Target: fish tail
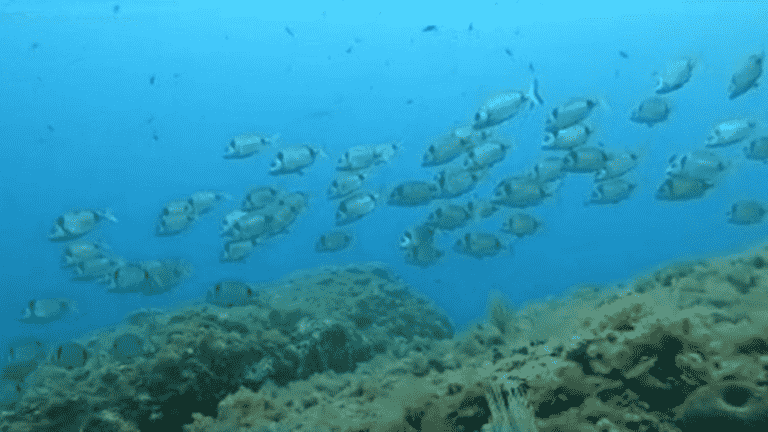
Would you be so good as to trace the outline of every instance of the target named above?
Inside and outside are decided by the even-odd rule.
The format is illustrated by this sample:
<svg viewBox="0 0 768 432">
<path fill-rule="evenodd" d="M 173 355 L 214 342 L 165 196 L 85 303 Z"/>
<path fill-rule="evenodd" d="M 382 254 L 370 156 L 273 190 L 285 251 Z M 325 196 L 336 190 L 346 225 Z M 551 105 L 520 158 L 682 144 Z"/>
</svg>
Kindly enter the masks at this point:
<svg viewBox="0 0 768 432">
<path fill-rule="evenodd" d="M 539 93 L 538 86 L 538 79 L 534 78 L 530 86 L 528 93 L 528 97 L 532 103 L 531 108 L 535 106 L 542 105 L 544 102 L 542 98 Z"/>
<path fill-rule="evenodd" d="M 114 215 L 111 209 L 105 209 L 98 212 L 98 215 L 116 223 L 118 220 Z"/>
</svg>

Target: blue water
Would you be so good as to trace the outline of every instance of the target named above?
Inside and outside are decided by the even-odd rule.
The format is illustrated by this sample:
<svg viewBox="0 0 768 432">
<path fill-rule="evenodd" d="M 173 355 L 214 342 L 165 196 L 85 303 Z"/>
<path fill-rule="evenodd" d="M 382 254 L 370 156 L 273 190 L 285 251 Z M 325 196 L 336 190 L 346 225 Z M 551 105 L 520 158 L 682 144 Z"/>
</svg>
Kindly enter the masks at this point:
<svg viewBox="0 0 768 432">
<path fill-rule="evenodd" d="M 0 320 L 4 341 L 31 334 L 50 341 L 74 338 L 91 329 L 112 324 L 139 307 L 169 307 L 203 297 L 211 283 L 225 277 L 264 282 L 298 269 L 373 260 L 389 264 L 404 280 L 433 299 L 460 327 L 484 315 L 489 291 L 501 291 L 513 303 L 554 295 L 575 284 L 621 281 L 669 262 L 734 252 L 763 241 L 768 231 L 766 224 L 744 227 L 727 224 L 725 213 L 736 199 L 768 200 L 767 166 L 743 159 L 741 143 L 716 151 L 734 162 L 734 169 L 701 200 L 665 204 L 653 199 L 671 155 L 701 148 L 713 123 L 739 116 L 753 116 L 765 133 L 767 92 L 763 86 L 731 101 L 725 90 L 738 61 L 765 48 L 766 8 L 765 3 L 681 3 L 652 11 L 646 6 L 625 10 L 607 8 L 608 2 L 584 6 L 551 3 L 477 2 L 452 9 L 437 1 L 419 9 L 404 1 L 364 7 L 343 2 L 297 2 L 268 9 L 185 2 L 0 2 L 0 140 L 4 153 L 0 168 L 3 297 Z M 592 187 L 589 175 L 567 175 L 557 196 L 529 211 L 545 222 L 541 234 L 517 243 L 514 253 L 476 261 L 450 251 L 453 242 L 464 230 L 439 236 L 437 243 L 447 254 L 437 265 L 426 269 L 406 265 L 396 245 L 399 233 L 424 219 L 431 208 L 382 207 L 351 226 L 357 238 L 353 248 L 336 254 L 315 254 L 313 245 L 320 233 L 332 229 L 336 203 L 324 198 L 337 158 L 352 145 L 401 141 L 404 149 L 398 158 L 375 174 L 368 185 L 375 190 L 406 180 L 428 180 L 439 170 L 420 167 L 421 157 L 431 140 L 455 126 L 467 124 L 484 99 L 498 90 L 526 89 L 535 76 L 546 104 L 509 121 L 502 129 L 518 146 L 474 193 L 485 198 L 500 179 L 526 170 L 547 153 L 539 149 L 545 119 L 551 108 L 575 96 L 597 97 L 607 101 L 590 118 L 606 148 L 642 150 L 644 156 L 631 178 L 640 184 L 631 199 L 616 206 L 582 206 Z M 70 273 L 58 267 L 63 244 L 49 242 L 46 235 L 55 217 L 74 207 L 112 208 L 120 223 L 102 225 L 85 238 L 104 240 L 117 253 L 133 261 L 178 257 L 192 261 L 196 274 L 173 292 L 155 297 L 108 294 L 103 285 L 70 281 Z M 287 236 L 273 238 L 242 263 L 219 263 L 221 241 L 217 233 L 220 217 L 238 204 L 249 185 L 274 184 L 312 194 L 308 210 Z M 277 148 L 245 160 L 223 160 L 224 147 L 234 135 L 251 131 L 281 134 L 281 144 L 314 143 L 330 154 L 302 175 L 275 177 L 265 174 Z M 690 82 L 669 96 L 674 108 L 669 120 L 651 129 L 628 121 L 632 109 L 654 92 L 653 72 L 686 55 L 699 61 Z M 202 217 L 191 230 L 175 237 L 154 236 L 156 217 L 166 200 L 181 198 L 199 189 L 223 189 L 236 198 Z M 71 297 L 89 314 L 75 322 L 28 326 L 14 321 L 30 298 Z M 508 208 L 472 229 L 498 230 Z M 437 25 L 437 31 L 421 32 L 426 25 Z"/>
</svg>

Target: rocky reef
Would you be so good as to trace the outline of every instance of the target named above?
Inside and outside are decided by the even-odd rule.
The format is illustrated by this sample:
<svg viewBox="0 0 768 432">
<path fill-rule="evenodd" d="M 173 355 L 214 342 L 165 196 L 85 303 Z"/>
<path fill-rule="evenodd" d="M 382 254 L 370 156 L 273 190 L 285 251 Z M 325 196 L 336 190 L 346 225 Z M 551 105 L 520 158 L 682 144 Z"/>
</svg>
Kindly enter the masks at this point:
<svg viewBox="0 0 768 432">
<path fill-rule="evenodd" d="M 733 256 L 670 265 L 615 286 L 578 286 L 556 298 L 544 299 L 515 308 L 498 296 L 490 299 L 487 318 L 457 335 L 447 316 L 379 263 L 298 272 L 270 284 L 249 284 L 254 293 L 247 306 L 225 308 L 202 302 L 172 311 L 146 311 L 133 314 L 120 326 L 75 341 L 86 353 L 82 364 L 46 360 L 25 379 L 23 397 L 0 416 L 0 431 L 117 431 L 183 430 L 187 432 L 240 431 L 427 432 L 450 431 L 609 432 L 642 431 L 768 430 L 768 247 L 761 247 Z"/>
</svg>

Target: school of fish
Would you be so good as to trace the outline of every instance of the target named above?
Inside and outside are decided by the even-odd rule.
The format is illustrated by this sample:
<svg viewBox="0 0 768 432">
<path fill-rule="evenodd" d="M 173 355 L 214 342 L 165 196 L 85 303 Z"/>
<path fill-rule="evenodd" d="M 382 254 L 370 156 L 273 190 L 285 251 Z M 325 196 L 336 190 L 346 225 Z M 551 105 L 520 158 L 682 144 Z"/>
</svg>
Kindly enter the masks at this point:
<svg viewBox="0 0 768 432">
<path fill-rule="evenodd" d="M 523 172 L 507 174 L 494 188 L 490 196 L 458 200 L 470 193 L 520 145 L 498 130 L 525 110 L 532 110 L 544 104 L 535 78 L 526 91 L 504 91 L 484 101 L 465 126 L 451 128 L 427 143 L 420 166 L 437 172 L 391 185 L 387 190 L 373 190 L 365 186 L 379 168 L 396 160 L 403 148 L 400 142 L 362 144 L 346 149 L 336 161 L 336 173 L 325 191 L 326 198 L 337 202 L 334 228 L 318 234 L 313 251 L 317 253 L 336 253 L 355 245 L 354 223 L 385 205 L 410 208 L 433 205 L 426 219 L 415 223 L 399 236 L 398 245 L 405 263 L 424 268 L 438 263 L 448 252 L 434 244 L 438 232 L 453 235 L 452 252 L 476 259 L 512 253 L 514 241 L 538 234 L 545 223 L 528 211 L 558 193 L 565 175 L 591 174 L 594 186 L 584 206 L 614 205 L 631 198 L 638 184 L 629 175 L 643 159 L 636 149 L 609 149 L 594 141 L 595 127 L 589 116 L 605 102 L 589 96 L 567 98 L 546 114 L 540 146 L 546 155 Z M 61 267 L 70 270 L 74 280 L 102 283 L 108 292 L 156 295 L 172 290 L 192 274 L 192 265 L 183 259 L 132 261 L 117 254 L 104 242 L 84 238 L 102 224 L 120 222 L 108 209 L 76 208 L 55 217 L 48 236 L 51 241 L 64 242 Z M 669 157 L 664 180 L 656 190 L 655 198 L 666 202 L 702 199 L 733 166 L 733 162 L 718 154 L 717 149 L 743 142 L 745 159 L 768 164 L 768 135 L 754 136 L 760 125 L 753 117 L 718 119 L 698 149 Z M 226 213 L 218 229 L 223 245 L 218 259 L 223 263 L 245 261 L 261 244 L 279 236 L 290 235 L 292 226 L 307 212 L 315 193 L 262 184 L 245 188 L 240 204 Z M 267 171 L 272 176 L 301 175 L 329 154 L 324 148 L 304 143 L 277 148 L 280 134 L 244 133 L 229 140 L 222 157 L 241 160 L 275 148 L 276 153 Z M 7 348 L 7 363 L 0 372 L 0 378 L 20 383 L 43 361 L 69 369 L 82 366 L 93 354 L 89 348 L 69 341 L 48 350 L 40 340 L 29 338 L 13 341 Z M 669 98 L 691 80 L 698 63 L 692 58 L 672 59 L 658 75 L 654 94 L 639 102 L 627 120 L 651 128 L 670 119 L 674 105 Z M 217 206 L 234 198 L 220 190 L 198 190 L 162 205 L 154 231 L 159 236 L 174 236 L 194 228 L 196 221 Z M 80 319 L 85 314 L 68 298 L 34 298 L 22 306 L 18 321 L 31 325 L 45 325 L 55 321 Z M 206 294 L 208 303 L 226 308 L 258 303 L 258 292 L 246 282 L 227 280 L 216 283 Z M 763 73 L 764 53 L 750 54 L 732 75 L 726 93 L 731 100 L 756 88 Z M 751 225 L 763 222 L 768 204 L 745 198 L 734 203 L 723 215 L 734 225 Z M 148 350 L 145 335 L 129 332 L 117 333 L 106 350 L 126 362 Z M 474 222 L 493 217 L 504 209 L 508 209 L 496 231 L 472 229 Z M 128 318 L 129 322 L 152 314 L 145 312 Z"/>
</svg>

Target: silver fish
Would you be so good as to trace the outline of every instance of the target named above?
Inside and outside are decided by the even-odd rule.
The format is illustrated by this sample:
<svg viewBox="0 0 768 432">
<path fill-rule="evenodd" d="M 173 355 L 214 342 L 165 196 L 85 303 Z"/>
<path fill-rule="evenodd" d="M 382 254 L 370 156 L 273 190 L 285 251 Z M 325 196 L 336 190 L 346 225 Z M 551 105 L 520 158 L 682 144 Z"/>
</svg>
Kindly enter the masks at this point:
<svg viewBox="0 0 768 432">
<path fill-rule="evenodd" d="M 542 149 L 547 150 L 569 150 L 585 144 L 593 134 L 593 130 L 588 126 L 578 123 L 567 128 L 550 132 L 545 132 L 542 143 Z"/>
<path fill-rule="evenodd" d="M 612 152 L 607 154 L 607 159 L 605 162 L 605 166 L 595 174 L 595 181 L 604 181 L 620 177 L 635 168 L 638 162 L 638 157 L 636 153 L 628 151 L 623 151 L 621 152 Z"/>
<path fill-rule="evenodd" d="M 666 98 L 654 96 L 646 99 L 640 103 L 640 105 L 633 110 L 630 120 L 636 123 L 645 124 L 650 128 L 656 124 L 665 121 L 669 116 L 670 108 Z"/>
<path fill-rule="evenodd" d="M 251 156 L 266 147 L 272 146 L 276 143 L 280 136 L 279 134 L 268 136 L 263 134 L 253 133 L 249 133 L 247 134 L 237 135 L 230 141 L 225 151 L 224 158 L 243 158 Z"/>
<path fill-rule="evenodd" d="M 336 225 L 344 225 L 358 220 L 373 211 L 379 204 L 379 195 L 371 192 L 361 192 L 353 195 L 345 199 L 340 202 L 336 213 L 335 220 Z"/>
<path fill-rule="evenodd" d="M 757 81 L 761 76 L 763 72 L 763 60 L 765 55 L 762 51 L 760 54 L 756 54 L 749 56 L 733 75 L 728 90 L 730 99 L 732 100 L 758 85 Z"/>
<path fill-rule="evenodd" d="M 581 122 L 587 118 L 598 104 L 597 99 L 587 98 L 573 98 L 552 110 L 546 123 L 545 130 L 553 133 L 559 131 L 569 128 Z"/>
<path fill-rule="evenodd" d="M 768 210 L 765 204 L 755 200 L 741 200 L 733 204 L 730 211 L 726 214 L 729 218 L 728 222 L 738 225 L 750 225 L 760 223 L 763 219 Z"/>
<path fill-rule="evenodd" d="M 658 94 L 663 94 L 671 92 L 680 88 L 690 80 L 695 64 L 693 60 L 689 58 L 675 60 L 669 63 L 662 72 L 657 75 L 657 85 L 654 91 Z"/>
<path fill-rule="evenodd" d="M 510 119 L 515 116 L 522 110 L 525 105 L 529 105 L 532 109 L 535 105 L 540 105 L 544 102 L 538 93 L 538 81 L 534 79 L 531 84 L 527 93 L 516 91 L 502 93 L 489 99 L 479 108 L 474 117 L 473 129 L 482 129 L 498 125 Z"/>
<path fill-rule="evenodd" d="M 496 255 L 501 251 L 507 248 L 495 234 L 484 232 L 474 232 L 466 234 L 455 242 L 454 251 L 479 259 Z"/>
<path fill-rule="evenodd" d="M 326 157 L 324 150 L 313 146 L 303 145 L 302 146 L 288 147 L 278 152 L 269 169 L 269 173 L 273 175 L 287 174 L 294 173 L 303 174 L 303 170 L 313 164 L 319 157 Z"/>
<path fill-rule="evenodd" d="M 254 305 L 258 304 L 258 293 L 248 284 L 243 282 L 230 280 L 225 280 L 217 283 L 208 291 L 206 301 L 217 306 L 227 308 Z"/>
<path fill-rule="evenodd" d="M 192 193 L 188 199 L 188 201 L 194 212 L 198 215 L 204 214 L 208 212 L 219 203 L 224 200 L 231 200 L 232 196 L 226 192 L 211 190 L 201 190 Z"/>
<path fill-rule="evenodd" d="M 514 235 L 519 238 L 531 235 L 535 233 L 542 224 L 532 215 L 525 213 L 514 213 L 507 218 L 504 222 L 501 229 L 503 231 Z"/>
<path fill-rule="evenodd" d="M 117 218 L 115 218 L 111 211 L 107 210 L 75 210 L 67 212 L 58 217 L 51 228 L 48 238 L 54 241 L 75 239 L 93 230 L 98 223 L 104 220 L 108 220 L 113 222 L 117 222 Z"/>
<path fill-rule="evenodd" d="M 738 142 L 748 137 L 756 126 L 756 121 L 743 118 L 726 121 L 715 125 L 706 141 L 706 147 L 724 146 Z"/>
<path fill-rule="evenodd" d="M 744 148 L 744 152 L 747 159 L 763 161 L 763 163 L 768 163 L 768 136 L 761 136 L 751 142 L 749 146 Z"/>
<path fill-rule="evenodd" d="M 353 238 L 350 234 L 342 231 L 332 231 L 322 234 L 315 244 L 315 251 L 319 253 L 340 251 L 347 248 L 351 245 Z"/>
<path fill-rule="evenodd" d="M 444 230 L 453 230 L 465 226 L 467 222 L 473 218 L 473 214 L 471 210 L 465 206 L 450 203 L 446 203 L 439 206 L 433 211 L 429 215 L 425 224 L 437 229 Z"/>
<path fill-rule="evenodd" d="M 628 198 L 636 187 L 636 184 L 623 179 L 613 179 L 598 183 L 595 184 L 589 200 L 585 204 L 589 205 L 596 204 L 615 204 Z"/>
<path fill-rule="evenodd" d="M 78 319 L 82 316 L 79 312 L 74 301 L 64 298 L 48 298 L 44 299 L 31 300 L 21 314 L 19 321 L 23 323 L 32 324 L 46 324 L 51 322 L 68 318 Z"/>
<path fill-rule="evenodd" d="M 685 177 L 700 180 L 714 180 L 727 170 L 730 165 L 720 156 L 714 152 L 703 150 L 697 150 L 679 156 L 674 154 L 670 159 L 668 167 L 666 171 L 668 175 L 678 177 Z"/>
<path fill-rule="evenodd" d="M 401 206 L 417 206 L 427 204 L 440 196 L 440 187 L 436 182 L 430 181 L 406 181 L 396 186 L 389 195 L 387 203 L 390 205 Z"/>
<path fill-rule="evenodd" d="M 656 194 L 656 199 L 667 201 L 679 201 L 696 199 L 701 197 L 705 194 L 707 190 L 715 185 L 709 180 L 694 179 L 686 177 L 669 177 L 659 188 Z"/>
</svg>

